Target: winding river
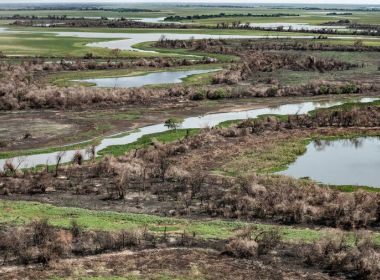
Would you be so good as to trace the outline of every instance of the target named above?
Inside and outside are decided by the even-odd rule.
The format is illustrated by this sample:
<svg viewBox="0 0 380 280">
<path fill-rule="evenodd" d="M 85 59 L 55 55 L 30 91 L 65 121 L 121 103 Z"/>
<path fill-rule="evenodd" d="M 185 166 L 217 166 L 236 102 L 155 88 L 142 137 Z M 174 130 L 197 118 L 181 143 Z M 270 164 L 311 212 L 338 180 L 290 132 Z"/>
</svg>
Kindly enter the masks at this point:
<svg viewBox="0 0 380 280">
<path fill-rule="evenodd" d="M 155 53 L 154 51 L 146 51 L 133 47 L 134 45 L 146 42 L 157 41 L 161 38 L 165 37 L 166 39 L 177 40 L 202 39 L 252 39 L 275 38 L 307 39 L 314 39 L 316 35 L 246 35 L 225 35 L 203 34 L 187 34 L 180 30 L 172 30 L 174 31 L 183 33 L 164 33 L 166 32 L 150 33 L 146 32 L 142 33 L 130 33 L 126 32 L 120 33 L 108 32 L 91 32 L 47 31 L 27 31 L 19 30 L 15 31 L 7 28 L 0 28 L 0 33 L 10 33 L 14 32 L 31 33 L 47 33 L 54 34 L 61 37 L 77 37 L 81 38 L 106 39 L 121 39 L 109 41 L 89 43 L 87 46 L 92 47 L 97 47 L 113 49 L 118 49 L 128 51 L 148 52 Z M 359 39 L 372 40 L 379 40 L 380 38 L 371 36 L 327 36 L 328 39 L 336 39 L 334 40 L 348 39 L 361 40 Z"/>
<path fill-rule="evenodd" d="M 281 115 L 298 114 L 304 114 L 317 108 L 325 108 L 342 104 L 345 103 L 340 101 L 322 102 L 305 102 L 294 104 L 288 104 L 275 107 L 271 107 L 235 112 L 208 114 L 202 116 L 185 118 L 181 128 L 199 128 L 212 127 L 222 122 L 231 120 L 253 118 L 265 114 L 277 114 Z M 136 131 L 126 135 L 123 133 L 106 138 L 104 138 L 96 148 L 97 152 L 113 145 L 125 145 L 134 142 L 144 135 L 166 131 L 169 129 L 162 123 L 143 127 Z M 47 153 L 31 155 L 6 159 L 0 159 L 0 169 L 2 169 L 7 159 L 22 168 L 30 168 L 39 165 L 50 164 L 54 164 L 57 156 L 60 152 L 50 152 L 52 153 Z M 62 158 L 62 163 L 70 162 L 75 154 L 76 150 L 67 150 Z M 363 98 L 357 101 L 360 102 L 370 102 L 374 100 L 379 100 L 376 98 Z M 86 149 L 79 150 L 84 154 L 86 159 L 88 159 L 88 155 L 86 155 Z"/>
</svg>

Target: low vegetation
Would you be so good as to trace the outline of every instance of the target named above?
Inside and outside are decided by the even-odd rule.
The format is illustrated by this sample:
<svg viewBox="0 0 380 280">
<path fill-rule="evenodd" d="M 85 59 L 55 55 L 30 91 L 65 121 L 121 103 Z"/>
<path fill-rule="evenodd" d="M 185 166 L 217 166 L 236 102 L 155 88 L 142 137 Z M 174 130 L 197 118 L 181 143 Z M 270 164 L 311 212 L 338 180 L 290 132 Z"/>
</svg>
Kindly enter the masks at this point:
<svg viewBox="0 0 380 280">
<path fill-rule="evenodd" d="M 380 101 L 364 103 L 348 102 L 338 106 L 292 115 L 265 114 L 254 118 L 227 121 L 216 126 L 190 129 L 185 117 L 215 112 L 229 112 L 253 107 L 268 112 L 274 106 L 304 102 L 303 112 L 312 101 L 334 100 L 342 101 L 363 97 L 378 97 L 380 80 L 379 70 L 378 11 L 374 8 L 275 7 L 223 4 L 161 5 L 151 4 L 121 8 L 112 4 L 105 6 L 94 4 L 30 5 L 26 10 L 17 8 L 0 11 L 0 19 L 11 31 L 4 30 L 0 42 L 0 120 L 5 123 L 0 127 L 0 157 L 3 163 L 0 169 L 0 279 L 10 279 L 156 280 L 251 279 L 351 279 L 378 280 L 380 272 L 380 191 L 372 186 L 334 186 L 314 181 L 308 177 L 297 179 L 277 174 L 305 152 L 307 144 L 318 140 L 380 136 Z M 55 36 L 58 31 L 126 33 L 147 34 L 158 30 L 163 33 L 254 35 L 269 37 L 258 39 L 206 39 L 172 40 L 163 35 L 158 42 L 143 42 L 132 47 L 153 52 L 130 51 L 92 47 L 88 44 L 120 39 L 114 33 L 108 38 L 82 38 Z M 104 88 L 70 81 L 91 78 L 115 77 L 185 69 L 219 69 L 217 71 L 184 79 L 182 83 L 153 85 L 137 88 Z M 24 168 L 24 158 L 10 159 L 20 155 L 31 155 L 54 151 L 54 161 L 31 168 Z M 329 26 L 308 30 L 265 26 L 278 21 Z M 125 145 L 113 137 L 133 138 L 141 132 L 141 137 Z M 157 133 L 145 134 L 144 126 L 158 123 Z M 311 36 L 307 39 L 297 39 L 284 36 Z M 106 141 L 99 144 L 100 137 L 107 137 Z M 108 136 L 129 129 L 127 133 Z M 59 147 L 70 141 L 76 144 Z"/>
</svg>

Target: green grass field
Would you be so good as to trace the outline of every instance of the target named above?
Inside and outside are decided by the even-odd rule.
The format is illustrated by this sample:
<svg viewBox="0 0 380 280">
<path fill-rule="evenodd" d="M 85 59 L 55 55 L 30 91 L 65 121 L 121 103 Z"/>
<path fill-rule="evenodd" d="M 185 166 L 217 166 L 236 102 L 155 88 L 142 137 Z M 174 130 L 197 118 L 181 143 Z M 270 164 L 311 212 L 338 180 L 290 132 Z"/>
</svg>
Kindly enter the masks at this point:
<svg viewBox="0 0 380 280">
<path fill-rule="evenodd" d="M 345 16 L 333 15 L 327 16 L 327 12 L 323 14 L 314 13 L 310 12 L 300 11 L 298 16 L 265 17 L 249 17 L 245 16 L 241 17 L 223 17 L 203 19 L 191 20 L 184 20 L 181 22 L 187 22 L 197 24 L 212 25 L 216 25 L 217 23 L 226 22 L 230 23 L 234 22 L 249 23 L 292 23 L 307 24 L 316 25 L 323 24 L 330 21 L 337 21 L 343 18 L 351 21 L 352 22 L 364 24 L 380 24 L 380 12 L 367 13 L 363 12 L 353 12 L 353 15 L 343 15 Z M 286 13 L 297 14 L 297 11 L 288 11 L 279 10 L 275 11 L 268 11 L 264 14 L 277 13 Z M 247 14 L 249 12 L 239 12 L 243 14 Z M 261 14 L 256 11 L 252 14 Z M 262 11 L 263 13 L 266 11 Z"/>
<path fill-rule="evenodd" d="M 72 220 L 76 220 L 81 228 L 89 230 L 102 230 L 111 231 L 127 229 L 131 229 L 146 228 L 153 233 L 159 234 L 164 232 L 166 228 L 167 233 L 178 234 L 185 232 L 207 239 L 225 239 L 234 236 L 238 230 L 250 225 L 254 225 L 259 229 L 278 229 L 282 235 L 284 241 L 289 242 L 313 242 L 329 232 L 327 229 L 315 229 L 287 226 L 283 226 L 255 223 L 250 223 L 238 221 L 227 221 L 216 219 L 198 220 L 194 220 L 174 218 L 169 218 L 143 214 L 121 213 L 110 211 L 97 211 L 78 208 L 59 207 L 48 204 L 33 202 L 0 200 L 0 224 L 12 224 L 17 225 L 26 224 L 39 219 L 47 219 L 54 226 L 65 228 L 70 228 Z M 376 242 L 380 245 L 380 234 L 376 233 L 374 236 Z"/>
<path fill-rule="evenodd" d="M 65 10 L 19 10 L 15 11 L 5 10 L 0 11 L 0 16 L 11 16 L 16 14 L 23 15 L 33 15 L 41 17 L 51 15 L 55 15 L 59 16 L 66 15 L 70 17 L 101 17 L 101 16 L 118 18 L 122 17 L 129 18 L 152 18 L 172 16 L 172 15 L 185 16 L 217 14 L 223 13 L 228 14 L 274 14 L 278 13 L 299 14 L 298 17 L 261 18 L 254 17 L 250 18 L 245 17 L 233 19 L 236 20 L 255 22 L 292 22 L 318 24 L 328 21 L 335 21 L 342 18 L 346 18 L 359 23 L 380 24 L 380 12 L 352 11 L 352 15 L 326 15 L 329 13 L 337 11 L 327 10 L 315 11 L 284 7 L 280 9 L 269 7 L 260 6 L 239 8 L 233 7 L 217 7 L 185 6 L 180 6 L 164 4 L 158 5 L 153 4 L 148 5 L 140 4 L 134 4 L 135 7 L 156 10 L 152 12 L 138 12 L 100 11 L 87 11 Z M 230 18 L 218 18 L 209 20 L 198 20 L 194 22 L 200 23 L 211 24 L 217 22 L 233 20 Z"/>
<path fill-rule="evenodd" d="M 87 53 L 91 52 L 96 56 L 112 56 L 109 49 L 88 47 L 85 45 L 94 42 L 111 41 L 108 39 L 93 39 L 69 37 L 57 37 L 53 34 L 31 33 L 0 33 L 0 51 L 7 55 L 16 56 L 22 56 L 61 57 L 83 56 Z M 126 55 L 125 51 L 120 55 Z"/>
<path fill-rule="evenodd" d="M 226 35 L 265 36 L 305 36 L 310 35 L 315 36 L 315 34 L 288 32 L 273 32 L 265 31 L 243 30 L 195 29 L 178 30 L 176 29 L 145 29 L 95 28 L 57 28 L 51 29 L 31 27 L 31 28 L 12 27 L 8 30 L 17 32 L 10 32 L 0 33 L 0 51 L 7 55 L 14 56 L 30 56 L 53 57 L 81 57 L 90 52 L 96 56 L 109 57 L 113 56 L 111 50 L 105 48 L 89 47 L 85 45 L 91 43 L 102 42 L 121 39 L 62 37 L 57 36 L 52 32 L 90 32 L 113 33 L 176 33 L 199 34 Z M 168 50 L 156 49 L 161 54 L 131 51 L 121 51 L 120 57 L 136 57 L 174 55 L 187 55 L 191 54 L 204 56 L 204 53 L 190 52 L 186 50 Z M 145 42 L 136 46 L 143 49 L 154 50 L 149 42 Z M 380 45 L 380 40 L 363 40 L 365 44 Z M 235 58 L 231 56 L 227 57 L 219 55 L 210 55 L 219 59 L 228 60 Z M 346 44 L 352 44 L 357 40 L 343 40 L 339 39 L 338 42 L 342 41 Z"/>
</svg>

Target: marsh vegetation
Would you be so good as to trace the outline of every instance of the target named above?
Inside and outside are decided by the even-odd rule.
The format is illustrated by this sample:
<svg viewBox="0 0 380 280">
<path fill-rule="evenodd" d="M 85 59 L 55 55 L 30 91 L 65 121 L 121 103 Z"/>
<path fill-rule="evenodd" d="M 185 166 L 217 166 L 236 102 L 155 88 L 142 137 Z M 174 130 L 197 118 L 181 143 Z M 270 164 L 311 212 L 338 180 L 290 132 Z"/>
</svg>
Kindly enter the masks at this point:
<svg viewBox="0 0 380 280">
<path fill-rule="evenodd" d="M 380 186 L 363 179 L 376 173 L 379 168 L 377 141 L 368 153 L 372 157 L 359 168 L 350 166 L 355 182 L 321 180 L 310 171 L 294 177 L 282 173 L 308 155 L 311 145 L 317 149 L 326 146 L 329 158 L 339 158 L 328 149 L 330 143 L 365 143 L 380 136 L 379 9 L 343 6 L 279 7 L 202 3 L 193 5 L 137 4 L 126 7 L 113 4 L 74 5 L 0 6 L 0 259 L 0 279 L 7 279 L 360 279 L 377 280 L 380 273 Z M 330 160 L 328 166 L 318 159 L 336 177 L 348 177 L 337 173 L 343 164 Z M 76 81 L 96 81 L 100 79 L 115 80 L 103 88 Z M 178 73 L 194 74 L 179 81 L 171 78 Z M 126 79 L 125 89 L 114 82 L 121 77 Z M 350 148 L 345 153 L 358 158 Z M 148 78 L 155 74 L 154 85 Z"/>
</svg>

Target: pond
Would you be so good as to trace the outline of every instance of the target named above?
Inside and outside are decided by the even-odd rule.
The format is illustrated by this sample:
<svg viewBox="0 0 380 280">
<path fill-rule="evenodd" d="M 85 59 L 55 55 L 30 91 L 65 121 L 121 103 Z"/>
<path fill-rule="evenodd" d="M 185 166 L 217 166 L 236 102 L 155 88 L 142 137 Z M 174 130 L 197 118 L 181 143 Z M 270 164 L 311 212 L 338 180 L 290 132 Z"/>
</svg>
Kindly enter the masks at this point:
<svg viewBox="0 0 380 280">
<path fill-rule="evenodd" d="M 325 108 L 342 104 L 345 103 L 340 101 L 332 101 L 330 102 L 306 102 L 282 105 L 277 107 L 269 107 L 249 110 L 210 114 L 186 118 L 182 124 L 181 128 L 202 128 L 215 126 L 222 122 L 232 120 L 252 118 L 265 114 L 277 114 L 281 115 L 298 114 L 304 114 L 317 108 Z M 96 150 L 98 152 L 110 146 L 117 145 L 124 145 L 135 142 L 141 137 L 149 134 L 167 131 L 169 129 L 162 123 L 143 127 L 138 130 L 125 135 L 125 132 L 102 139 Z M 52 152 L 50 153 L 46 153 L 10 158 L 8 160 L 14 163 L 21 168 L 28 168 L 40 165 L 48 164 L 50 165 L 55 163 L 58 152 Z M 62 163 L 71 161 L 76 150 L 67 150 L 62 158 Z M 376 98 L 362 98 L 356 102 L 370 102 L 374 100 L 379 100 Z M 2 169 L 7 159 L 2 159 L 0 159 L 0 170 Z M 79 150 L 84 154 L 87 160 L 86 149 Z"/>
<path fill-rule="evenodd" d="M 193 75 L 195 75 L 217 71 L 219 69 L 207 69 L 203 70 L 188 70 L 176 71 L 154 72 L 143 75 L 131 76 L 120 77 L 100 78 L 77 80 L 73 80 L 76 82 L 84 82 L 93 84 L 97 87 L 116 88 L 124 88 L 139 87 L 147 85 L 169 84 L 178 83 L 182 83 L 183 79 Z"/>
<path fill-rule="evenodd" d="M 323 183 L 335 185 L 356 185 L 376 187 L 380 187 L 380 137 L 363 137 L 352 139 L 326 140 L 314 141 L 307 145 L 307 152 L 301 156 L 284 171 L 278 173 L 298 178 L 307 177 Z"/>
</svg>

